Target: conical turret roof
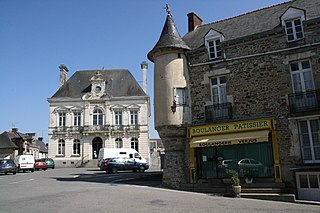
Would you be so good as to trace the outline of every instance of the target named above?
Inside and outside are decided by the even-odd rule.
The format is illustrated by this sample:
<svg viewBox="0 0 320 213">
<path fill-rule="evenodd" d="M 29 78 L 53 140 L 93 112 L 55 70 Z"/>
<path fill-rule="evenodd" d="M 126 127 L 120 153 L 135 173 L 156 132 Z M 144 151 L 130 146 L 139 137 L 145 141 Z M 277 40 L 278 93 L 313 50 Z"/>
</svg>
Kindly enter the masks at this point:
<svg viewBox="0 0 320 213">
<path fill-rule="evenodd" d="M 170 13 L 168 13 L 165 24 L 163 28 L 162 32 L 158 41 L 154 47 L 148 54 L 148 59 L 153 62 L 154 60 L 154 53 L 158 51 L 163 49 L 170 48 L 184 49 L 188 50 L 190 49 L 188 45 L 183 41 L 179 33 Z"/>
</svg>

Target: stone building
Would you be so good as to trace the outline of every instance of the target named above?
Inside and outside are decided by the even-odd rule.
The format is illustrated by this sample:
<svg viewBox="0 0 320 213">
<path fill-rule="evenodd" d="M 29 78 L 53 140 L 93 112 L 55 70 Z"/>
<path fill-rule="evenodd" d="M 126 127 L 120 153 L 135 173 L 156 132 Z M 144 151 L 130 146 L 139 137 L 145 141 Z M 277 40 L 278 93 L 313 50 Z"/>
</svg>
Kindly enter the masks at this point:
<svg viewBox="0 0 320 213">
<path fill-rule="evenodd" d="M 164 144 L 166 151 L 164 182 L 173 187 L 181 187 L 188 183 L 197 184 L 213 180 L 214 183 L 227 177 L 230 169 L 236 170 L 242 180 L 247 176 L 253 177 L 254 181 L 279 184 L 294 193 L 301 199 L 320 200 L 320 121 L 319 117 L 320 59 L 320 5 L 318 0 L 294 0 L 223 20 L 205 24 L 199 16 L 192 12 L 188 14 L 188 34 L 180 37 L 169 10 L 165 24 L 159 40 L 153 49 L 149 52 L 148 57 L 154 63 L 155 83 L 155 101 L 157 96 L 163 104 L 155 105 L 155 125 Z M 157 90 L 157 86 L 163 86 L 164 90 Z M 159 115 L 165 111 L 167 116 Z"/>
<path fill-rule="evenodd" d="M 67 81 L 67 76 L 68 70 L 66 66 L 60 65 L 60 86 L 58 90 L 48 101 L 50 104 L 50 117 L 48 135 L 49 140 L 48 145 L 48 156 L 54 159 L 57 166 L 64 167 L 76 167 L 98 158 L 98 153 L 100 148 L 132 148 L 137 150 L 144 158 L 149 159 L 149 119 L 150 115 L 149 102 L 149 97 L 146 93 L 140 86 L 129 71 L 124 69 L 112 70 L 92 70 L 76 71 Z M 146 75 L 147 69 L 147 64 L 142 62 L 141 67 L 144 75 Z"/>
</svg>

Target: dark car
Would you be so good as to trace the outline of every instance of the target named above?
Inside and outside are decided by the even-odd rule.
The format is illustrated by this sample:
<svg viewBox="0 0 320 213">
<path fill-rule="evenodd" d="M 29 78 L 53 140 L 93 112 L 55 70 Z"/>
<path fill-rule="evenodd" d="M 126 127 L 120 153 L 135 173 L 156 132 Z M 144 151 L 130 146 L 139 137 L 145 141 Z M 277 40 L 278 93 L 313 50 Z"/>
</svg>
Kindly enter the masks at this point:
<svg viewBox="0 0 320 213">
<path fill-rule="evenodd" d="M 45 159 L 36 159 L 35 162 L 35 168 L 38 172 L 40 169 L 46 170 L 47 169 L 47 165 Z"/>
<path fill-rule="evenodd" d="M 149 168 L 149 167 L 148 163 L 145 163 L 139 162 L 132 158 L 106 158 L 108 159 L 104 159 L 100 167 L 100 168 L 102 171 L 106 171 L 108 173 L 115 173 L 118 171 L 122 171 L 131 170 L 135 172 L 138 171 L 143 172 Z"/>
<path fill-rule="evenodd" d="M 55 169 L 55 163 L 53 159 L 49 158 L 42 158 L 45 160 L 47 167 L 48 168 Z"/>
<path fill-rule="evenodd" d="M 5 173 L 3 174 L 11 173 L 15 175 L 16 174 L 18 169 L 16 164 L 15 163 L 12 159 L 0 159 L 0 173 Z"/>
</svg>

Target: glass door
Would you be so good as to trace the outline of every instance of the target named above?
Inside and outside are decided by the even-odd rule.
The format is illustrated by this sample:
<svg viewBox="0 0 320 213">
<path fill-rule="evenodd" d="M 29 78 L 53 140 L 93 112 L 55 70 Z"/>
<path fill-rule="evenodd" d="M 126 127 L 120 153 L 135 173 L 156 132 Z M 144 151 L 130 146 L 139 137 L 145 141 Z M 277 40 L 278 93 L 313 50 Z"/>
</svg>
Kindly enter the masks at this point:
<svg viewBox="0 0 320 213">
<path fill-rule="evenodd" d="M 210 147 L 206 148 L 203 148 L 199 149 L 200 163 L 200 171 L 201 178 L 205 179 L 216 178 L 217 178 L 217 160 L 216 151 L 214 147 Z"/>
</svg>

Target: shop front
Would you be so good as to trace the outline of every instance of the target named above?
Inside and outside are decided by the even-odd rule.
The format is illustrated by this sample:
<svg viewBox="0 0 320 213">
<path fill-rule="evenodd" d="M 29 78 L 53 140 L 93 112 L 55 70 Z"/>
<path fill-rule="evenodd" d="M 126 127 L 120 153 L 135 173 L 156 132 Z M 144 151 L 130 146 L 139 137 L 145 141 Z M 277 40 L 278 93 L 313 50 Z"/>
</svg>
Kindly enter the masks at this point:
<svg viewBox="0 0 320 213">
<path fill-rule="evenodd" d="M 216 179 L 228 177 L 229 170 L 234 170 L 238 172 L 239 177 L 268 178 L 275 178 L 275 182 L 281 182 L 281 176 L 276 138 L 273 119 L 257 119 L 255 120 L 250 120 L 235 122 L 192 127 L 188 129 L 188 135 L 190 143 L 190 179 L 192 183 L 199 179 Z"/>
</svg>

